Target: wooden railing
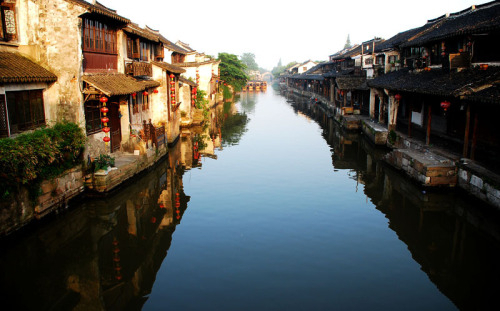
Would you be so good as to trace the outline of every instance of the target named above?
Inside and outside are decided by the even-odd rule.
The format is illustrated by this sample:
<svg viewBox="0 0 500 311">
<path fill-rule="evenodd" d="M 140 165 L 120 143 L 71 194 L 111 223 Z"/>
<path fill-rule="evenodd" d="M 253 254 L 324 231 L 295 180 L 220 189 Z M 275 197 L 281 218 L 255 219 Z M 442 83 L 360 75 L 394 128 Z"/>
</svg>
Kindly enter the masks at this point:
<svg viewBox="0 0 500 311">
<path fill-rule="evenodd" d="M 149 123 L 146 123 L 145 119 L 144 121 L 143 119 L 143 130 L 141 133 L 141 139 L 145 141 L 146 145 L 146 148 L 149 148 L 149 140 L 151 140 L 151 144 L 157 148 L 162 145 L 167 143 L 166 142 L 166 134 L 165 127 L 163 126 L 156 126 L 156 127 L 151 123 L 151 119 L 149 119 Z"/>
</svg>

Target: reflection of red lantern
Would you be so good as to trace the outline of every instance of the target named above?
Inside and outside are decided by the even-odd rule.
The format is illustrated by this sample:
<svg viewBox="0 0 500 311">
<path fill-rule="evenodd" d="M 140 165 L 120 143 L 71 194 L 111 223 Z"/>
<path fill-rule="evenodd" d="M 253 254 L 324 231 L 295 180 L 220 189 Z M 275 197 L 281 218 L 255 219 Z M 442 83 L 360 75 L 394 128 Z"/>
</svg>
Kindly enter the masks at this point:
<svg viewBox="0 0 500 311">
<path fill-rule="evenodd" d="M 403 97 L 399 94 L 397 94 L 393 97 L 398 101 L 401 101 L 399 100 Z"/>
<path fill-rule="evenodd" d="M 104 117 L 101 119 L 102 123 L 108 123 L 109 122 L 109 118 L 105 117 Z"/>
<path fill-rule="evenodd" d="M 102 131 L 106 133 L 110 132 L 110 128 L 109 127 L 105 127 L 101 130 L 104 130 Z"/>
<path fill-rule="evenodd" d="M 445 113 L 450 106 L 452 104 L 448 101 L 446 100 L 442 102 L 441 101 L 440 107 L 441 105 L 441 109 L 442 107 L 444 111 L 445 111 Z"/>
<path fill-rule="evenodd" d="M 101 110 L 102 113 L 106 113 L 110 110 L 106 107 L 102 107 Z"/>
<path fill-rule="evenodd" d="M 104 104 L 107 103 L 108 99 L 107 97 L 103 96 L 99 99 L 100 101 L 100 102 Z"/>
<path fill-rule="evenodd" d="M 110 137 L 106 136 L 103 138 L 103 141 L 107 143 L 108 142 L 110 141 Z"/>
</svg>

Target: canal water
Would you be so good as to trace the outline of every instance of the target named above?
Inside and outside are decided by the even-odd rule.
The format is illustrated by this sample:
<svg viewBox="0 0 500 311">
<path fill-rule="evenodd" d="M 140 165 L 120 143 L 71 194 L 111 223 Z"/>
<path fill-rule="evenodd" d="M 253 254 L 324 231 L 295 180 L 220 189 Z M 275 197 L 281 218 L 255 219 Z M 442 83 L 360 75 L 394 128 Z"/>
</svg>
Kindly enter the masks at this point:
<svg viewBox="0 0 500 311">
<path fill-rule="evenodd" d="M 182 135 L 165 160 L 133 182 L 105 198 L 83 199 L 71 203 L 69 208 L 2 242 L 0 257 L 0 302 L 4 310 L 456 310 L 499 310 L 500 302 L 497 298 L 500 287 L 500 220 L 497 214 L 473 199 L 455 192 L 436 192 L 421 189 L 381 161 L 388 150 L 375 148 L 359 134 L 342 131 L 320 106 L 271 89 L 261 93 L 243 93 L 235 103 L 225 103 L 209 113 L 210 122 L 203 127 L 183 131 Z"/>
</svg>

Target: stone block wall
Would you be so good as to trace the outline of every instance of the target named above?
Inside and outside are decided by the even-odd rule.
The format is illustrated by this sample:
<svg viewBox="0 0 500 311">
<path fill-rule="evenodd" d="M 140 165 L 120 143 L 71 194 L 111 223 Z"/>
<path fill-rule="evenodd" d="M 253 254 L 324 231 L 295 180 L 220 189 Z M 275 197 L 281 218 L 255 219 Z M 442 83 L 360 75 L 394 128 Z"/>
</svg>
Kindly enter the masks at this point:
<svg viewBox="0 0 500 311">
<path fill-rule="evenodd" d="M 460 166 L 458 173 L 458 186 L 481 200 L 494 206 L 495 207 L 500 209 L 500 182 L 493 177 L 491 177 L 489 173 L 482 170 L 485 170 L 472 164 L 465 164 Z"/>
<path fill-rule="evenodd" d="M 84 191 L 82 169 L 78 167 L 69 170 L 53 180 L 46 180 L 41 183 L 41 194 L 34 203 L 31 199 L 28 190 L 23 188 L 9 201 L 0 202 L 0 236 L 8 234 L 20 228 L 34 220 L 46 215 L 60 208 L 66 208 L 67 202 Z"/>
</svg>

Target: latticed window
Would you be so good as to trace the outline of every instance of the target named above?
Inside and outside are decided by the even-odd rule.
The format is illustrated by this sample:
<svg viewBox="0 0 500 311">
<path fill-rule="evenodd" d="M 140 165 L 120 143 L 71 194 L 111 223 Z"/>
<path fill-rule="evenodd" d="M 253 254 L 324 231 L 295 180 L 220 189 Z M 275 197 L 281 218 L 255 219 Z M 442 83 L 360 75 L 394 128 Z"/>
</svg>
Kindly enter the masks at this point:
<svg viewBox="0 0 500 311">
<path fill-rule="evenodd" d="M 86 134 L 89 135 L 101 131 L 102 125 L 101 121 L 101 117 L 100 106 L 99 101 L 94 100 L 90 100 L 92 101 L 85 102 L 84 109 L 85 107 Z"/>
<path fill-rule="evenodd" d="M 1 18 L 0 29 L 0 40 L 5 41 L 17 40 L 17 28 L 16 21 L 15 6 L 16 0 L 3 0 L 5 1 L 0 0 L 0 14 Z"/>
<path fill-rule="evenodd" d="M 27 91 L 6 92 L 8 115 L 8 121 L 11 135 L 23 131 L 33 129 L 42 125 L 45 125 L 45 117 L 43 99 L 43 94 L 42 90 L 31 90 Z"/>
<path fill-rule="evenodd" d="M 109 26 L 99 21 L 92 20 L 88 19 L 83 19 L 83 47 L 84 51 L 93 52 L 97 52 L 111 54 L 117 54 L 117 35 L 115 30 L 109 28 Z"/>
</svg>

